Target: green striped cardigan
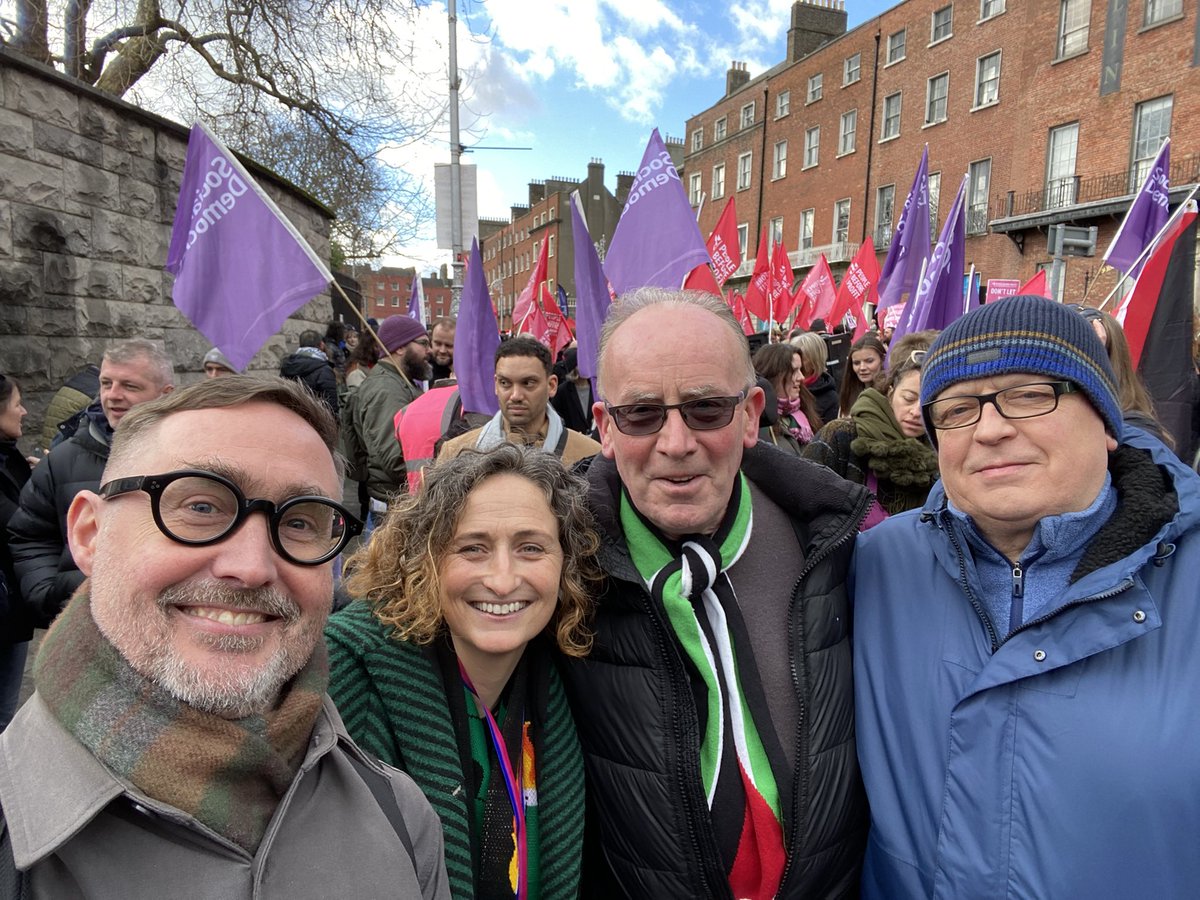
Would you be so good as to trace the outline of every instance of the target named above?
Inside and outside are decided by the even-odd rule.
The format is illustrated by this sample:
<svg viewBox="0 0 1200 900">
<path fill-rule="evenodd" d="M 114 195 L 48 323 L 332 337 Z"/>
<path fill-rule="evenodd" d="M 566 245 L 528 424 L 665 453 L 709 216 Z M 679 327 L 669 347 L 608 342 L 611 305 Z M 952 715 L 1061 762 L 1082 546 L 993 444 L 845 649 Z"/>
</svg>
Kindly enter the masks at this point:
<svg viewBox="0 0 1200 900">
<path fill-rule="evenodd" d="M 474 898 L 474 868 L 469 831 L 469 802 L 453 725 L 439 672 L 420 647 L 393 639 L 363 601 L 357 601 L 331 617 L 325 631 L 330 659 L 329 691 L 352 738 L 361 748 L 409 774 L 422 790 L 443 824 L 446 865 L 452 894 L 458 900 Z M 584 824 L 584 782 L 582 758 L 573 721 L 558 674 L 552 665 L 544 743 L 537 748 L 537 780 L 541 845 L 541 895 L 544 900 L 570 900 L 578 895 Z"/>
</svg>

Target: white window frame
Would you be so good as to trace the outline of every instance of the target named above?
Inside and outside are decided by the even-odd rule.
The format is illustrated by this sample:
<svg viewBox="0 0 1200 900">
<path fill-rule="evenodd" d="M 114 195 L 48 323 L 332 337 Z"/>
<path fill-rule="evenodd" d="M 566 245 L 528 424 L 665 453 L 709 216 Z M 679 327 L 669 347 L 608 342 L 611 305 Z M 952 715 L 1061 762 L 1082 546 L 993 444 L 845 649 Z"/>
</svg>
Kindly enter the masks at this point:
<svg viewBox="0 0 1200 900">
<path fill-rule="evenodd" d="M 940 195 L 941 173 L 937 172 L 929 173 L 927 182 L 928 186 L 929 209 L 930 219 L 930 232 L 931 236 L 938 236 L 938 217 L 940 201 Z"/>
<path fill-rule="evenodd" d="M 555 253 L 555 235 L 551 234 L 547 238 L 548 257 L 554 257 Z"/>
<path fill-rule="evenodd" d="M 798 236 L 798 250 L 804 250 L 809 249 L 814 246 L 814 236 L 815 208 L 809 208 L 802 211 L 800 215 L 799 231 Z"/>
<path fill-rule="evenodd" d="M 861 52 L 859 52 L 845 58 L 843 64 L 843 79 L 842 86 L 845 87 L 858 82 L 861 78 Z"/>
<path fill-rule="evenodd" d="M 945 122 L 948 118 L 949 94 L 949 70 L 927 78 L 927 89 L 925 109 L 925 125 L 930 126 Z M 934 109 L 935 99 L 934 92 L 935 82 L 943 82 L 945 87 L 944 92 L 940 99 L 942 106 L 941 114 L 938 118 Z"/>
<path fill-rule="evenodd" d="M 1130 192 L 1137 191 L 1145 180 L 1146 175 L 1161 146 L 1162 139 L 1169 135 L 1173 113 L 1173 93 L 1149 99 L 1135 105 L 1132 127 L 1132 136 L 1130 154 Z M 1164 107 L 1166 111 L 1166 129 L 1157 131 L 1150 137 L 1144 136 L 1150 115 L 1160 116 Z"/>
<path fill-rule="evenodd" d="M 703 128 L 699 128 L 692 131 L 691 150 L 693 152 L 697 152 L 703 148 Z"/>
<path fill-rule="evenodd" d="M 788 116 L 790 112 L 790 90 L 782 90 L 776 97 L 776 119 Z"/>
<path fill-rule="evenodd" d="M 774 144 L 773 155 L 773 160 L 772 179 L 777 180 L 786 176 L 787 170 L 788 141 L 785 139 Z"/>
<path fill-rule="evenodd" d="M 834 204 L 833 227 L 832 236 L 834 244 L 847 242 L 849 238 L 850 222 L 852 209 L 851 198 L 846 198 L 838 199 Z M 841 228 L 841 235 L 839 238 L 839 221 L 842 216 L 842 212 L 843 206 L 845 211 L 845 223 L 844 228 Z"/>
<path fill-rule="evenodd" d="M 713 165 L 712 170 L 711 189 L 710 194 L 712 200 L 721 199 L 725 194 L 725 162 Z"/>
<path fill-rule="evenodd" d="M 855 152 L 856 148 L 857 114 L 857 109 L 852 109 L 842 114 L 840 118 L 838 156 L 844 156 Z"/>
<path fill-rule="evenodd" d="M 689 202 L 694 207 L 699 205 L 702 191 L 702 173 L 697 172 L 689 174 Z"/>
<path fill-rule="evenodd" d="M 1002 50 L 996 50 L 977 59 L 973 109 L 977 109 L 993 105 L 1000 101 L 1000 82 L 1002 70 Z M 995 72 L 994 77 L 989 77 L 985 82 L 985 63 L 995 59 Z M 990 85 L 990 96 L 984 96 L 984 90 Z"/>
<path fill-rule="evenodd" d="M 755 121 L 755 111 L 756 102 L 754 101 L 742 106 L 740 113 L 740 128 L 744 129 L 752 126 Z"/>
<path fill-rule="evenodd" d="M 1182 0 L 1145 0 L 1145 5 L 1143 23 L 1143 28 L 1148 28 L 1183 17 L 1183 5 Z"/>
<path fill-rule="evenodd" d="M 933 11 L 931 15 L 930 41 L 928 46 L 932 46 L 953 37 L 953 4 L 951 3 Z M 946 31 L 942 35 L 938 36 L 939 22 L 939 15 L 947 14 L 949 20 L 944 23 L 946 26 Z"/>
<path fill-rule="evenodd" d="M 820 135 L 821 127 L 817 125 L 805 129 L 804 140 L 804 153 L 802 163 L 802 171 L 819 166 Z"/>
<path fill-rule="evenodd" d="M 713 128 L 714 132 L 714 143 L 725 139 L 727 132 L 727 116 L 723 116 L 714 122 Z"/>
<path fill-rule="evenodd" d="M 893 236 L 896 218 L 895 209 L 895 202 L 896 184 L 892 184 L 877 186 L 875 202 L 875 224 L 873 232 L 874 240 L 877 250 L 889 246 Z M 886 239 L 882 234 L 883 228 L 887 229 Z"/>
<path fill-rule="evenodd" d="M 822 99 L 823 93 L 823 73 L 816 73 L 808 77 L 806 100 L 806 105 L 817 102 Z"/>
<path fill-rule="evenodd" d="M 902 28 L 888 36 L 887 40 L 886 55 L 886 65 L 890 66 L 902 61 L 906 58 L 906 44 L 907 38 L 906 34 L 907 28 Z M 893 43 L 899 37 L 899 52 L 895 53 L 896 48 Z"/>
<path fill-rule="evenodd" d="M 980 5 L 980 17 L 978 21 L 983 22 L 1002 14 L 1006 11 L 1006 0 L 981 0 Z"/>
<path fill-rule="evenodd" d="M 752 183 L 752 160 L 753 154 L 751 150 L 738 155 L 737 162 L 737 190 L 741 191 L 749 189 Z"/>
<path fill-rule="evenodd" d="M 768 225 L 768 237 L 772 245 L 777 245 L 783 243 L 784 225 L 784 216 L 770 218 Z"/>
<path fill-rule="evenodd" d="M 990 188 L 990 171 L 992 163 L 992 158 L 988 157 L 970 162 L 968 169 L 968 180 L 966 202 L 966 234 L 979 234 L 986 233 Z M 986 176 L 981 197 L 978 188 L 976 173 L 983 170 L 986 165 Z M 978 216 L 981 209 L 982 217 Z"/>
<path fill-rule="evenodd" d="M 737 237 L 741 256 L 744 260 L 747 254 L 748 242 L 748 223 L 740 223 L 737 227 Z"/>
<path fill-rule="evenodd" d="M 1074 205 L 1076 198 L 1076 172 L 1078 157 L 1078 145 L 1079 121 L 1052 127 L 1048 136 L 1043 209 L 1056 209 Z"/>
<path fill-rule="evenodd" d="M 1090 27 L 1090 12 L 1091 0 L 1060 0 L 1060 9 L 1058 29 L 1056 34 L 1055 59 L 1060 60 L 1070 58 L 1087 52 Z"/>
<path fill-rule="evenodd" d="M 893 140 L 899 137 L 901 133 L 902 101 L 902 92 L 898 91 L 883 98 L 883 107 L 881 115 L 881 131 L 880 142 Z M 893 119 L 888 115 L 889 109 L 889 103 L 892 99 L 896 101 L 896 113 L 894 117 L 895 127 L 894 131 L 889 133 L 889 124 Z"/>
</svg>

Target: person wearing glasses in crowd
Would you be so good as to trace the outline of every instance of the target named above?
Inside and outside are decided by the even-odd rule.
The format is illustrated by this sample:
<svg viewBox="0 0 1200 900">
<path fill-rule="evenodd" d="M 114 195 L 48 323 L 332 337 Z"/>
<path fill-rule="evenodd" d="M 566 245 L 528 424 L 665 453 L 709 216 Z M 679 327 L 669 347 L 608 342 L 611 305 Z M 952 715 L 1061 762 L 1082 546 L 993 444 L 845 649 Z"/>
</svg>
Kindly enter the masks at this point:
<svg viewBox="0 0 1200 900">
<path fill-rule="evenodd" d="M 723 301 L 703 293 L 644 288 L 620 297 L 601 330 L 598 385 L 603 400 L 593 405 L 603 453 L 579 464 L 589 481 L 589 501 L 601 532 L 600 563 L 608 578 L 597 599 L 594 649 L 585 660 L 568 660 L 566 672 L 607 867 L 618 883 L 607 895 L 638 897 L 841 897 L 855 892 L 864 844 L 867 814 L 855 754 L 846 576 L 854 535 L 871 502 L 868 491 L 796 456 L 785 455 L 757 440 L 765 393 L 756 384 L 746 337 Z M 652 360 L 645 355 L 646 335 L 657 336 Z"/>
<path fill-rule="evenodd" d="M 332 560 L 362 527 L 339 503 L 342 481 L 333 416 L 305 389 L 282 379 L 233 375 L 207 380 L 130 410 L 121 420 L 98 491 L 81 491 L 68 510 L 69 545 L 87 579 L 43 638 L 34 667 L 36 691 L 0 737 L 0 803 L 6 824 L 0 836 L 0 895 L 7 897 L 238 898 L 311 898 L 379 896 L 448 898 L 439 821 L 410 778 L 381 765 L 354 746 L 325 690 L 330 672 L 322 632 L 332 604 Z"/>
<path fill-rule="evenodd" d="M 398 497 L 370 543 L 352 561 L 348 590 L 360 599 L 332 617 L 326 630 L 331 656 L 331 694 L 361 746 L 415 778 L 442 819 L 452 895 L 457 898 L 576 898 L 580 889 L 584 812 L 583 762 L 555 656 L 581 657 L 587 653 L 598 540 L 584 502 L 585 486 L 552 455 L 535 448 L 504 442 L 487 451 L 466 450 L 427 469 L 422 490 Z"/>
<path fill-rule="evenodd" d="M 1197 574 L 1200 570 L 1200 479 L 1158 440 L 1122 421 L 1117 382 L 1103 347 L 1087 321 L 1071 308 L 1040 297 L 1018 296 L 973 310 L 943 331 L 925 358 L 921 391 L 923 416 L 937 450 L 941 476 L 922 511 L 896 516 L 860 537 L 855 560 L 854 657 L 859 756 L 870 802 L 872 827 L 862 881 L 866 898 L 1192 897 L 1200 880 L 1200 740 Z"/>
<path fill-rule="evenodd" d="M 869 387 L 861 392 L 851 409 L 849 417 L 837 419 L 824 426 L 804 449 L 804 456 L 830 468 L 839 475 L 867 487 L 876 498 L 870 513 L 862 525 L 862 531 L 873 527 L 890 515 L 922 506 L 938 476 L 936 454 L 927 439 L 919 401 L 922 360 L 937 331 L 927 330 L 903 336 L 892 351 L 893 364 L 885 375 L 878 377 L 879 389 Z"/>
</svg>

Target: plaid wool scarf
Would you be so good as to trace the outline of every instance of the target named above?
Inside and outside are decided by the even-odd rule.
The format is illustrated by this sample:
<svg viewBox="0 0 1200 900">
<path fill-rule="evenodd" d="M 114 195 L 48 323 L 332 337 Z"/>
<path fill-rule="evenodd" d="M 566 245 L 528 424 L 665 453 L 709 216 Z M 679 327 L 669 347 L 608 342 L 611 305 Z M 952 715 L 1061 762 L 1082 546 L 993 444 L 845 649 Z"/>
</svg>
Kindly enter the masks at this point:
<svg viewBox="0 0 1200 900">
<path fill-rule="evenodd" d="M 253 854 L 257 849 L 275 809 L 297 773 L 321 706 L 328 679 L 328 660 L 323 640 L 309 661 L 285 687 L 275 708 L 265 714 L 232 721 L 195 709 L 135 672 L 95 625 L 86 588 L 77 592 L 42 641 L 34 669 L 36 688 L 56 720 L 118 778 L 150 797 L 177 808 Z"/>
</svg>

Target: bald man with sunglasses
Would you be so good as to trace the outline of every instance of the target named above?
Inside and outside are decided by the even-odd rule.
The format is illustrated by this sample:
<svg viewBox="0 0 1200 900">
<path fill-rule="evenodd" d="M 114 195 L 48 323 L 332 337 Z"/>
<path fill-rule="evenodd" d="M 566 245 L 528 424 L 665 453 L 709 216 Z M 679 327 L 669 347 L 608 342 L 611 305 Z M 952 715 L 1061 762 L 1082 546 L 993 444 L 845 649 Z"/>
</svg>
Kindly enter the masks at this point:
<svg viewBox="0 0 1200 900">
<path fill-rule="evenodd" d="M 866 809 L 855 754 L 846 573 L 857 525 L 867 513 L 869 493 L 815 464 L 787 455 L 757 440 L 765 393 L 756 384 L 746 338 L 725 303 L 706 294 L 644 288 L 623 297 L 611 310 L 600 340 L 599 401 L 593 407 L 603 452 L 582 465 L 590 484 L 589 500 L 603 536 L 600 560 L 610 579 L 597 601 L 596 642 L 588 659 L 569 662 L 567 673 L 607 869 L 627 897 L 835 897 L 855 895 L 866 832 Z"/>
</svg>

